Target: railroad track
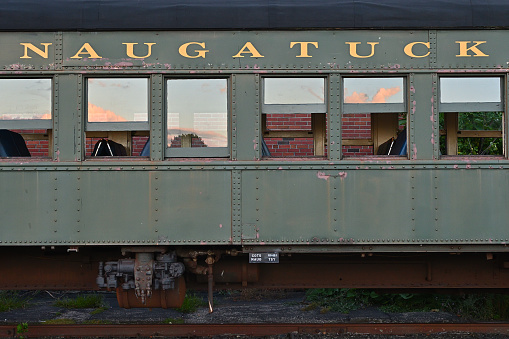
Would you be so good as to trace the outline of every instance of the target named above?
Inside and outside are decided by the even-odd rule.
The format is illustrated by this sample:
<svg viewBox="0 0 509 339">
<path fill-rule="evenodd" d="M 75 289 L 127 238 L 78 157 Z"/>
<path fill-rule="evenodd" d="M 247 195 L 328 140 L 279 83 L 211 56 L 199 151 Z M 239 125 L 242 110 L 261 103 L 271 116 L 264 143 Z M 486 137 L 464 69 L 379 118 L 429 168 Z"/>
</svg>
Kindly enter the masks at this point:
<svg viewBox="0 0 509 339">
<path fill-rule="evenodd" d="M 248 335 L 255 336 L 277 335 L 290 333 L 307 334 L 366 334 L 399 335 L 415 334 L 464 333 L 509 334 L 509 323 L 446 324 L 423 324 L 417 323 L 399 324 L 374 324 L 351 323 L 347 324 L 179 324 L 171 325 L 159 324 L 71 325 L 29 325 L 27 330 L 19 334 L 16 325 L 0 325 L 0 338 L 22 337 L 26 338 L 43 337 L 107 337 L 111 336 L 128 337 L 150 337 L 163 336 L 167 337 L 190 336 Z"/>
</svg>

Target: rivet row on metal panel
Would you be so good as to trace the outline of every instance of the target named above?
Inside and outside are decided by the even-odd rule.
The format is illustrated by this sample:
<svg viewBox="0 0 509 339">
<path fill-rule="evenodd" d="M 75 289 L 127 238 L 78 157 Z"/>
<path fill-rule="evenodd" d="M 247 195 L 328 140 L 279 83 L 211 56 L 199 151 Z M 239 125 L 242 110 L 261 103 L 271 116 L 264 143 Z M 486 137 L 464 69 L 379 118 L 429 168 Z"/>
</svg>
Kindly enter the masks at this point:
<svg viewBox="0 0 509 339">
<path fill-rule="evenodd" d="M 439 191 L 438 190 L 439 184 L 439 180 L 437 171 L 434 170 L 432 171 L 433 175 L 433 207 L 433 215 L 434 221 L 433 219 L 435 231 L 438 232 L 439 230 L 439 206 L 438 195 Z"/>
<path fill-rule="evenodd" d="M 261 156 L 260 153 L 260 134 L 262 130 L 260 126 L 261 121 L 260 110 L 261 112 L 260 91 L 261 82 L 260 77 L 257 73 L 255 76 L 255 105 L 254 109 L 255 115 L 255 132 L 256 130 L 255 137 L 255 160 L 259 160 Z"/>
<path fill-rule="evenodd" d="M 439 123 L 438 100 L 438 76 L 435 72 L 432 76 L 432 86 L 433 100 L 432 105 L 433 127 L 433 141 L 434 139 L 433 148 L 433 159 L 439 159 L 440 155 L 439 153 L 440 143 Z"/>
<path fill-rule="evenodd" d="M 82 207 L 83 206 L 82 195 L 81 185 L 82 179 L 81 181 L 82 174 L 78 173 L 76 177 L 76 190 L 75 194 L 76 199 L 75 204 L 76 202 L 76 233 L 80 233 L 81 229 L 81 225 Z"/>
<path fill-rule="evenodd" d="M 232 173 L 232 238 L 233 244 L 237 245 L 241 243 L 242 226 L 241 209 L 241 170 L 233 170 Z"/>
<path fill-rule="evenodd" d="M 76 152 L 76 158 L 82 160 L 84 159 L 84 154 L 85 142 L 83 142 L 83 132 L 84 116 L 82 108 L 84 103 L 83 92 L 83 77 L 80 73 L 77 76 L 77 93 L 78 97 L 77 98 L 78 102 L 77 109 L 77 117 L 76 121 L 77 127 L 76 139 L 77 143 Z"/>
<path fill-rule="evenodd" d="M 236 75 L 234 74 L 231 78 L 231 97 L 232 95 L 231 102 L 231 126 L 230 131 L 231 129 L 231 156 L 232 160 L 237 160 L 237 109 L 236 86 Z"/>
<path fill-rule="evenodd" d="M 409 85 L 408 86 L 409 99 L 408 126 L 410 132 L 409 135 L 409 141 L 408 145 L 415 145 L 416 140 L 415 139 L 415 119 L 416 103 L 415 88 L 414 79 L 414 75 L 415 74 L 411 73 L 408 78 Z M 410 159 L 415 159 L 416 155 L 414 152 L 414 147 L 408 147 L 410 151 L 409 150 Z"/>
<path fill-rule="evenodd" d="M 55 65 L 54 63 L 54 68 L 58 70 L 62 70 L 63 56 L 63 34 L 64 33 L 60 32 L 55 33 L 55 34 L 54 59 Z"/>
<path fill-rule="evenodd" d="M 149 205 L 153 207 L 150 212 L 151 218 L 151 222 L 154 225 L 152 229 L 157 233 L 159 232 L 159 228 L 163 225 L 160 221 L 161 212 L 160 212 L 163 207 L 161 200 L 161 191 L 160 193 L 161 185 L 161 172 L 151 172 L 150 178 L 150 182 L 152 202 L 151 200 Z"/>
<path fill-rule="evenodd" d="M 329 95 L 330 99 L 328 119 L 329 118 L 328 124 L 329 132 L 328 142 L 329 158 L 332 160 L 341 160 L 341 147 L 342 143 L 341 139 L 341 109 L 340 111 L 341 103 L 341 78 L 339 74 L 334 74 L 329 77 Z"/>
<path fill-rule="evenodd" d="M 59 103 L 59 83 L 58 81 L 59 77 L 57 73 L 53 78 L 53 110 L 52 115 L 53 127 L 53 131 L 52 135 L 53 137 L 53 141 L 49 140 L 49 142 L 53 142 L 53 153 L 51 156 L 53 160 L 58 160 L 59 136 L 59 116 L 58 111 Z"/>
<path fill-rule="evenodd" d="M 52 197 L 53 197 L 52 206 L 52 224 L 51 228 L 55 234 L 58 230 L 58 204 L 59 206 L 58 197 L 58 180 L 57 173 L 53 173 L 53 180 L 51 180 L 53 184 Z"/>
<path fill-rule="evenodd" d="M 163 160 L 163 149 L 165 149 L 165 140 L 163 128 L 165 119 L 163 116 L 163 78 L 162 74 L 155 74 L 151 76 L 151 124 L 152 128 L 151 133 L 150 154 L 152 162 L 153 161 Z"/>
<path fill-rule="evenodd" d="M 429 58 L 430 68 L 436 68 L 437 64 L 437 31 L 435 30 L 429 30 L 428 32 L 428 36 L 430 44 L 430 53 Z"/>
</svg>

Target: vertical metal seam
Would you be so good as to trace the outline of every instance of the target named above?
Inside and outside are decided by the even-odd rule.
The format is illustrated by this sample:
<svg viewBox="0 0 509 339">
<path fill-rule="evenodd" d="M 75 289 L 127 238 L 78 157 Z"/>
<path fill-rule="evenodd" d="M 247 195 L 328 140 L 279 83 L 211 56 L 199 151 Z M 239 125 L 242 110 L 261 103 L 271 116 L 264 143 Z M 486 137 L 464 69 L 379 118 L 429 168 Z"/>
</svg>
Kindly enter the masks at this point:
<svg viewBox="0 0 509 339">
<path fill-rule="evenodd" d="M 152 74 L 151 79 L 151 84 L 150 93 L 152 98 L 150 111 L 151 113 L 150 121 L 151 131 L 150 136 L 151 140 L 150 149 L 150 156 L 152 161 L 158 161 L 163 160 L 163 153 L 166 148 L 163 139 L 166 129 L 163 128 L 165 120 L 163 116 L 163 75 L 161 74 Z"/>
<path fill-rule="evenodd" d="M 52 114 L 53 120 L 53 134 L 52 132 L 53 140 L 48 141 L 49 143 L 53 143 L 53 153 L 51 156 L 53 160 L 58 160 L 58 155 L 57 150 L 59 146 L 58 140 L 59 140 L 58 136 L 59 130 L 59 116 L 58 112 L 59 100 L 58 98 L 59 94 L 59 87 L 58 89 L 59 83 L 58 81 L 59 77 L 56 73 L 53 78 L 53 91 L 52 95 L 53 99 L 53 110 Z"/>
<path fill-rule="evenodd" d="M 329 140 L 328 144 L 330 148 L 330 160 L 340 160 L 341 158 L 342 143 L 341 136 L 342 130 L 341 107 L 341 78 L 340 74 L 333 74 L 330 78 L 329 84 L 330 88 L 330 101 L 329 124 Z M 337 135 L 334 131 L 335 127 L 337 131 Z"/>
<path fill-rule="evenodd" d="M 232 243 L 235 245 L 241 244 L 242 225 L 241 224 L 241 171 L 233 169 L 232 172 Z"/>
<path fill-rule="evenodd" d="M 63 34 L 62 32 L 59 32 L 55 33 L 55 46 L 54 52 L 55 54 L 54 59 L 55 65 L 54 63 L 54 68 L 58 70 L 62 70 L 63 64 Z"/>
<path fill-rule="evenodd" d="M 77 128 L 76 137 L 77 147 L 75 147 L 76 157 L 77 159 L 82 160 L 84 159 L 83 152 L 85 146 L 83 142 L 83 136 L 84 130 L 83 132 L 84 116 L 85 116 L 82 111 L 83 104 L 85 99 L 83 97 L 83 77 L 80 73 L 77 76 L 77 90 L 78 94 L 77 115 Z"/>
<path fill-rule="evenodd" d="M 414 149 L 413 145 L 415 145 L 415 121 L 416 101 L 414 81 L 415 73 L 410 73 L 408 78 L 409 84 L 407 87 L 409 94 L 409 100 L 410 102 L 407 109 L 409 110 L 408 115 L 409 113 L 409 120 L 407 124 L 409 127 L 409 137 L 410 135 L 408 146 L 409 144 L 409 159 L 415 159 L 416 155 L 414 153 Z"/>
<path fill-rule="evenodd" d="M 260 123 L 261 117 L 260 112 L 261 108 L 260 95 L 260 78 L 259 74 L 255 74 L 255 108 L 254 106 L 255 112 L 255 149 L 254 147 L 255 155 L 255 159 L 258 160 L 260 159 L 260 134 L 262 129 L 260 127 Z"/>
<path fill-rule="evenodd" d="M 433 178 L 433 192 L 434 200 L 433 198 L 434 203 L 433 208 L 433 214 L 435 230 L 437 233 L 439 230 L 439 219 L 438 215 L 439 203 L 438 199 L 439 195 L 439 191 L 438 190 L 439 186 L 439 182 L 438 169 L 434 169 L 432 172 Z M 438 235 L 434 238 L 438 239 Z"/>
<path fill-rule="evenodd" d="M 440 154 L 439 150 L 440 144 L 439 121 L 438 102 L 438 77 L 437 73 L 432 73 L 432 91 L 433 99 L 432 106 L 433 128 L 433 138 L 434 142 L 433 149 L 433 159 L 435 160 L 440 158 Z"/>
<path fill-rule="evenodd" d="M 231 154 L 232 160 L 237 160 L 237 114 L 236 91 L 236 76 L 234 73 L 231 78 L 231 88 L 232 86 L 231 93 L 232 97 L 231 98 L 231 129 L 230 127 L 231 133 Z"/>
<path fill-rule="evenodd" d="M 509 102 L 509 77 L 505 73 L 503 77 L 505 80 L 505 85 L 503 89 L 504 93 L 505 93 L 504 97 L 505 99 L 503 103 L 504 107 L 503 116 L 504 126 L 505 130 L 501 132 L 503 132 L 502 136 L 502 140 L 504 147 L 504 156 L 506 160 L 508 156 L 508 153 L 507 155 L 509 149 L 507 143 L 507 139 L 509 128 L 508 130 L 509 124 L 507 103 Z"/>
<path fill-rule="evenodd" d="M 430 67 L 432 69 L 437 67 L 437 31 L 435 30 L 429 30 L 428 35 L 429 33 L 430 51 L 430 59 L 429 57 Z"/>
</svg>

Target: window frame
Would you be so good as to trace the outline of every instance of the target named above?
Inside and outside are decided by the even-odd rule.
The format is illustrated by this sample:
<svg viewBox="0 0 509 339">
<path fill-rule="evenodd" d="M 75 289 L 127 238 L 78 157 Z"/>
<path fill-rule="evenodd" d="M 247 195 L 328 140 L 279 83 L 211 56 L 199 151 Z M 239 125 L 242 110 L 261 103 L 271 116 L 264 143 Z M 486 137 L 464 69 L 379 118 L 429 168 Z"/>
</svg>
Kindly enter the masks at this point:
<svg viewBox="0 0 509 339">
<path fill-rule="evenodd" d="M 54 76 L 41 76 L 37 77 L 31 76 L 25 76 L 21 77 L 4 77 L 0 78 L 0 80 L 16 80 L 20 79 L 27 80 L 39 80 L 43 79 L 50 80 L 51 86 L 50 101 L 51 115 L 51 119 L 20 119 L 6 120 L 0 119 L 0 128 L 3 129 L 53 129 L 54 113 L 54 93 L 55 89 L 54 84 Z"/>
<path fill-rule="evenodd" d="M 231 158 L 231 147 L 232 133 L 231 128 L 232 102 L 232 81 L 231 76 L 212 76 L 190 77 L 181 76 L 177 77 L 167 77 L 163 78 L 164 84 L 163 88 L 164 102 L 163 132 L 164 148 L 164 157 L 169 159 L 174 158 Z M 226 108 L 227 128 L 227 146 L 223 147 L 196 147 L 174 148 L 168 147 L 168 108 L 169 103 L 168 98 L 168 91 L 169 89 L 168 82 L 174 80 L 206 80 L 208 79 L 221 79 L 226 81 L 227 88 L 226 93 L 226 98 L 227 104 Z"/>
<path fill-rule="evenodd" d="M 49 80 L 51 86 L 49 98 L 50 102 L 51 119 L 16 119 L 6 120 L 0 119 L 0 129 L 13 130 L 46 130 L 48 143 L 48 155 L 46 156 L 15 157 L 14 159 L 18 159 L 22 158 L 43 161 L 52 160 L 54 157 L 53 152 L 54 142 L 53 137 L 54 133 L 55 109 L 54 101 L 55 93 L 55 80 L 54 75 L 46 76 L 39 76 L 28 75 L 24 76 L 11 77 L 13 76 L 0 77 L 0 80 L 16 80 L 20 79 L 27 80 Z M 24 138 L 25 143 L 32 140 L 46 140 L 45 138 L 41 139 L 37 138 Z M 11 157 L 7 157 L 3 158 L 0 158 L 0 161 L 4 161 L 13 158 Z M 37 133 L 35 135 L 43 135 Z"/>
<path fill-rule="evenodd" d="M 405 114 L 407 123 L 405 127 L 406 131 L 407 144 L 406 148 L 407 152 L 407 156 L 372 154 L 374 155 L 345 156 L 343 150 L 341 150 L 341 159 L 355 160 L 372 157 L 386 157 L 392 159 L 399 159 L 404 160 L 409 159 L 409 119 L 409 113 L 408 100 L 409 92 L 408 85 L 409 83 L 408 74 L 398 74 L 394 75 L 384 74 L 359 74 L 357 75 L 347 75 L 341 77 L 341 86 L 340 91 L 341 95 L 341 122 L 345 114 L 370 114 L 371 120 L 371 138 L 368 144 L 364 141 L 368 139 L 343 139 L 343 135 L 344 127 L 342 121 L 341 124 L 341 145 L 346 146 L 343 140 L 361 140 L 365 142 L 359 142 L 358 146 L 376 146 L 375 139 L 378 139 L 379 132 L 375 130 L 373 124 L 375 120 L 379 120 L 380 115 L 387 114 Z M 351 78 L 360 79 L 400 78 L 402 78 L 403 102 L 399 103 L 345 103 L 345 79 L 353 79 Z M 379 143 L 378 147 L 383 144 Z"/>
<path fill-rule="evenodd" d="M 150 131 L 150 93 L 151 89 L 150 82 L 150 77 L 144 76 L 121 76 L 113 75 L 109 76 L 101 75 L 94 75 L 85 77 L 85 93 L 84 97 L 85 101 L 84 107 L 86 112 L 84 116 L 85 128 L 85 132 L 90 131 L 90 132 L 101 131 L 101 132 L 108 131 Z M 88 109 L 89 95 L 88 84 L 89 79 L 145 79 L 147 82 L 147 122 L 137 122 L 133 121 L 125 122 L 88 122 Z"/>
<path fill-rule="evenodd" d="M 295 75 L 283 74 L 270 76 L 265 76 L 260 79 L 261 87 L 260 91 L 261 103 L 260 111 L 262 128 L 260 130 L 261 138 L 265 138 L 266 118 L 266 114 L 311 114 L 311 121 L 312 135 L 302 136 L 308 131 L 294 130 L 296 136 L 293 138 L 299 138 L 312 137 L 314 141 L 313 154 L 310 158 L 323 159 L 329 158 L 330 154 L 325 154 L 325 148 L 327 141 L 327 123 L 329 112 L 328 102 L 330 79 L 330 75 L 318 74 L 301 74 Z M 297 104 L 265 104 L 265 79 L 277 79 L 279 78 L 289 79 L 287 78 L 298 79 L 302 78 L 322 79 L 324 88 L 324 103 Z M 294 157 L 282 157 L 285 159 L 309 159 L 306 157 L 296 156 Z M 321 131 L 317 126 L 319 130 L 316 134 L 313 128 L 315 124 L 323 127 Z M 323 139 L 323 149 L 317 145 L 319 139 Z M 267 160 L 281 159 L 277 157 L 262 157 Z M 317 150 L 324 153 L 324 155 L 316 155 Z M 314 114 L 323 114 L 323 119 Z M 281 131 L 285 134 L 293 130 Z"/>
<path fill-rule="evenodd" d="M 440 114 L 446 114 L 445 129 L 445 135 L 447 138 L 447 115 L 451 114 L 451 117 L 455 115 L 453 119 L 456 125 L 455 129 L 458 133 L 453 144 L 458 152 L 458 138 L 474 138 L 478 136 L 469 136 L 470 132 L 462 136 L 458 135 L 460 131 L 469 132 L 471 130 L 459 130 L 458 119 L 460 113 L 471 113 L 494 112 L 502 113 L 502 117 L 501 130 L 474 130 L 477 134 L 485 132 L 486 137 L 497 138 L 502 138 L 503 155 L 478 155 L 474 154 L 468 155 L 460 154 L 451 154 L 439 155 L 439 159 L 446 159 L 452 157 L 473 157 L 471 158 L 488 157 L 507 158 L 506 133 L 507 114 L 506 109 L 506 86 L 507 78 L 506 74 L 496 73 L 498 74 L 456 74 L 440 75 L 438 79 L 438 115 L 437 124 L 439 124 L 440 118 Z M 442 102 L 442 84 L 441 80 L 447 78 L 498 78 L 500 83 L 500 102 L 478 102 L 474 101 L 470 102 Z M 489 134 L 494 134 L 494 132 L 500 132 L 500 136 L 489 136 Z M 439 136 L 442 136 L 440 126 L 438 126 Z M 446 148 L 449 149 L 449 146 L 446 141 Z M 441 146 L 439 143 L 439 151 Z"/>
</svg>

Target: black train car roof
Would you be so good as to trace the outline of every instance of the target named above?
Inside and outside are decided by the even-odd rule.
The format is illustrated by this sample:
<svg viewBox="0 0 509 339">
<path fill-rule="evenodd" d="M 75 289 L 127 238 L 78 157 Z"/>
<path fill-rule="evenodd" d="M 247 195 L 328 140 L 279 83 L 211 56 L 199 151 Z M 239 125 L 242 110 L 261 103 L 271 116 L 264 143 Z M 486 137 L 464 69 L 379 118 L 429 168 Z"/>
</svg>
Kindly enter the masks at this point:
<svg viewBox="0 0 509 339">
<path fill-rule="evenodd" d="M 0 0 L 0 31 L 47 31 L 144 30 L 265 29 L 393 29 L 446 28 L 457 29 L 480 28 L 509 28 L 509 0 L 504 0 Z"/>
</svg>

